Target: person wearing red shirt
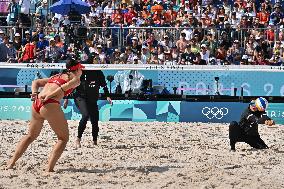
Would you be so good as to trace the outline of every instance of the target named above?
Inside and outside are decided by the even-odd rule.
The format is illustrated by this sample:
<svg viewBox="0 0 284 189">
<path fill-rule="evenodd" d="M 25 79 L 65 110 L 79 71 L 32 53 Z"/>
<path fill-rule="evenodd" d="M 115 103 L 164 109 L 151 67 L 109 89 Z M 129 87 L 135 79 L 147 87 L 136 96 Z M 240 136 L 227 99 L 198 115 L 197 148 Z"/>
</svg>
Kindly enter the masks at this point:
<svg viewBox="0 0 284 189">
<path fill-rule="evenodd" d="M 132 5 L 129 5 L 128 8 L 128 12 L 124 14 L 124 23 L 128 25 L 129 25 L 132 23 L 132 19 L 134 16 L 135 18 L 137 14 L 134 10 Z"/>
<path fill-rule="evenodd" d="M 264 58 L 263 53 L 261 52 L 259 52 L 257 57 L 256 58 L 255 64 L 258 65 L 268 65 L 269 63 L 270 62 L 265 59 Z"/>
<path fill-rule="evenodd" d="M 155 5 L 151 7 L 151 13 L 153 14 L 157 12 L 159 15 L 163 12 L 163 6 L 161 5 L 162 3 L 161 1 L 159 4 L 156 2 L 155 1 Z"/>
<path fill-rule="evenodd" d="M 121 24 L 123 21 L 123 16 L 120 11 L 120 10 L 119 6 L 118 8 L 114 10 L 114 12 L 111 17 L 112 22 L 115 24 Z"/>
<path fill-rule="evenodd" d="M 163 15 L 165 19 L 166 24 L 167 23 L 170 23 L 176 19 L 177 13 L 173 11 L 173 7 L 171 6 Z"/>
<path fill-rule="evenodd" d="M 266 7 L 262 5 L 261 10 L 261 11 L 257 13 L 257 18 L 259 18 L 260 25 L 263 27 L 266 27 L 269 20 L 269 14 L 265 8 Z"/>
<path fill-rule="evenodd" d="M 265 34 L 266 38 L 269 42 L 273 42 L 275 38 L 274 28 L 273 30 L 272 26 L 268 26 L 268 30 L 265 31 Z"/>
</svg>

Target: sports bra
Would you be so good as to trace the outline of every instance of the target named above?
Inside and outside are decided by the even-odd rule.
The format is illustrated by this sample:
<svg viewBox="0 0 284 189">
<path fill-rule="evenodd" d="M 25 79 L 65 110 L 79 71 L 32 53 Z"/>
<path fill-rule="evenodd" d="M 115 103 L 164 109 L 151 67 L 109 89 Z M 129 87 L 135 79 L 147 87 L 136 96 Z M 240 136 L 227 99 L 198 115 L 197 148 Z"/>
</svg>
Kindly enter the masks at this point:
<svg viewBox="0 0 284 189">
<path fill-rule="evenodd" d="M 67 84 L 67 81 L 61 78 L 60 79 L 61 74 L 58 74 L 52 77 L 48 80 L 48 83 L 54 83 L 61 87 L 61 85 L 65 84 L 66 82 Z M 74 89 L 75 88 L 71 88 L 66 91 L 64 91 L 64 96 L 69 96 L 67 95 L 71 94 Z"/>
</svg>

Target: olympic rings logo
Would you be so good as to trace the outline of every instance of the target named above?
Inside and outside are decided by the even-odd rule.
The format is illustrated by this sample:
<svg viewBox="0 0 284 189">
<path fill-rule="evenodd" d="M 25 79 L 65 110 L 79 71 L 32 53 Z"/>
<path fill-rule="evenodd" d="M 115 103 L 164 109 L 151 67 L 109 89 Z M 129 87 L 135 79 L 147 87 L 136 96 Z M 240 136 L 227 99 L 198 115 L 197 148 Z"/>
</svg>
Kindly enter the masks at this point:
<svg viewBox="0 0 284 189">
<path fill-rule="evenodd" d="M 224 107 L 220 108 L 216 107 L 211 108 L 209 107 L 204 107 L 202 110 L 202 114 L 206 116 L 207 118 L 211 120 L 211 119 L 215 118 L 220 120 L 221 119 L 226 115 L 227 115 L 229 111 L 228 108 Z"/>
</svg>

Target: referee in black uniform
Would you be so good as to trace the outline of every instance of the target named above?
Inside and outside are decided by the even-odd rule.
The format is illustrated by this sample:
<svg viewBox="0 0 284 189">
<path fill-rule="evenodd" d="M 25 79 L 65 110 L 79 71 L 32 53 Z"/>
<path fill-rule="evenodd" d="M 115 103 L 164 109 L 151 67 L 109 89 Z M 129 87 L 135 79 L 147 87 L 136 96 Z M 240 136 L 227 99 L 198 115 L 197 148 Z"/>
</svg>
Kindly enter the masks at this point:
<svg viewBox="0 0 284 189">
<path fill-rule="evenodd" d="M 99 114 L 97 102 L 99 97 L 99 91 L 100 87 L 103 87 L 104 93 L 110 103 L 112 103 L 103 72 L 100 70 L 84 70 L 81 79 L 81 83 L 76 89 L 74 93 L 74 99 L 75 103 L 79 110 L 82 115 L 82 117 L 79 123 L 77 139 L 76 143 L 77 147 L 81 147 L 81 139 L 84 131 L 86 127 L 87 122 L 90 118 L 92 128 L 93 145 L 97 145 L 97 139 L 99 131 L 98 121 L 99 119 Z"/>
</svg>

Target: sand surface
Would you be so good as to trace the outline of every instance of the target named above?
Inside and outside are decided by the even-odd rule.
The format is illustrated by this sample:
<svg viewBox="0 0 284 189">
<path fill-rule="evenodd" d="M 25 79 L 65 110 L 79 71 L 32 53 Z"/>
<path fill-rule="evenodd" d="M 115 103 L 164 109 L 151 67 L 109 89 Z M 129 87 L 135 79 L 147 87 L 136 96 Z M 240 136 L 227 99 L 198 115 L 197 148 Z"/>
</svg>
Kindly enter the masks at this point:
<svg viewBox="0 0 284 189">
<path fill-rule="evenodd" d="M 75 149 L 75 141 L 78 121 L 69 121 L 70 133 L 70 141 L 55 168 L 55 173 L 47 174 L 43 171 L 46 165 L 48 155 L 57 138 L 46 122 L 40 136 L 29 148 L 23 156 L 17 163 L 14 170 L 2 170 L 6 162 L 14 150 L 17 143 L 23 135 L 27 133 L 27 121 L 1 121 L 0 128 L 0 162 L 1 166 L 0 175 L 0 188 L 116 188 L 148 188 L 178 188 L 222 188 L 227 189 L 231 188 L 268 189 L 284 188 L 284 125 L 279 125 L 271 127 L 260 125 L 260 133 L 264 141 L 271 147 L 267 150 L 255 150 L 243 143 L 238 143 L 236 152 L 229 152 L 228 125 L 224 124 L 182 123 L 148 123 L 116 122 L 100 123 L 99 145 L 94 148 L 91 144 L 91 128 L 89 123 L 82 141 L 82 148 Z"/>
</svg>

